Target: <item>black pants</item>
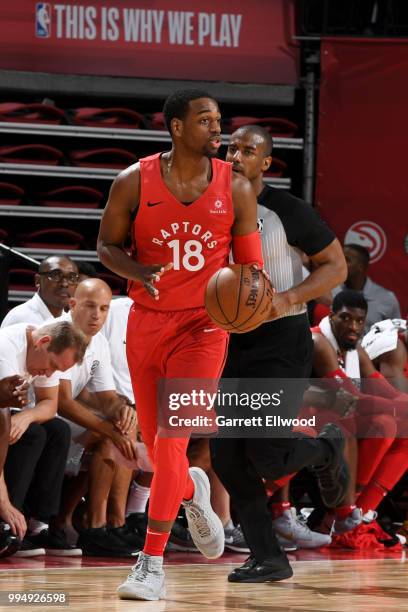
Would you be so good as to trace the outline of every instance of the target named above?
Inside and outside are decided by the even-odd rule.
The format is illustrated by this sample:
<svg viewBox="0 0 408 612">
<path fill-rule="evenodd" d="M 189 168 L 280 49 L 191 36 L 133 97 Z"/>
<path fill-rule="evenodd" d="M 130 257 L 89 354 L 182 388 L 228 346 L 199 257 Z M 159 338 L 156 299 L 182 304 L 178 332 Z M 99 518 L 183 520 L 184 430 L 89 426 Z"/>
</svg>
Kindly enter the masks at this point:
<svg viewBox="0 0 408 612">
<path fill-rule="evenodd" d="M 11 503 L 28 516 L 47 522 L 51 516 L 55 516 L 59 510 L 62 485 L 66 461 L 70 443 L 70 429 L 66 422 L 59 418 L 55 418 L 42 424 L 35 423 L 31 424 L 21 438 L 14 444 L 9 447 L 4 472 L 6 482 Z"/>
<path fill-rule="evenodd" d="M 231 500 L 238 515 L 248 546 L 259 562 L 274 555 L 280 550 L 273 531 L 270 512 L 267 507 L 267 498 L 262 478 L 275 480 L 310 465 L 324 463 L 328 458 L 328 446 L 319 440 L 298 434 L 287 438 L 255 438 L 237 439 L 215 438 L 210 441 L 212 464 L 215 471 L 231 496 Z M 267 323 L 250 333 L 231 336 L 228 358 L 223 373 L 223 378 L 294 378 L 305 381 L 305 385 L 297 383 L 285 399 L 285 415 L 292 417 L 297 415 L 302 401 L 303 390 L 311 371 L 313 343 L 306 315 L 291 316 L 271 323 Z"/>
</svg>

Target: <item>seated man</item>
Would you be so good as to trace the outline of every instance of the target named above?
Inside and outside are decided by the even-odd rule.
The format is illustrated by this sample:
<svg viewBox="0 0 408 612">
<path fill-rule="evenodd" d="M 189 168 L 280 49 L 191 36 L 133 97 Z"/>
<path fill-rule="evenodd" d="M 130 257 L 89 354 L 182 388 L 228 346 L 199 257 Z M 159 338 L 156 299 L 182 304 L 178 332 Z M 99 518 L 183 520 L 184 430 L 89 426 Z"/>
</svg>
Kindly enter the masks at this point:
<svg viewBox="0 0 408 612">
<path fill-rule="evenodd" d="M 360 292 L 367 302 L 367 313 L 365 323 L 365 330 L 368 331 L 373 324 L 386 319 L 400 318 L 400 308 L 398 300 L 394 293 L 372 281 L 368 274 L 370 259 L 369 251 L 365 247 L 358 244 L 348 244 L 344 246 L 344 253 L 347 264 L 348 271 L 346 281 L 341 285 L 333 289 L 333 296 L 346 289 Z"/>
<path fill-rule="evenodd" d="M 58 512 L 61 487 L 69 439 L 65 425 L 52 417 L 56 414 L 60 371 L 66 370 L 82 360 L 87 343 L 86 337 L 69 322 L 55 322 L 38 328 L 22 323 L 0 330 L 0 377 L 17 375 L 29 381 L 33 380 L 35 395 L 35 406 L 25 407 L 25 400 L 20 402 L 21 410 L 12 414 L 9 435 L 10 446 L 4 468 L 5 480 L 2 473 L 0 484 L 0 515 L 4 521 L 10 524 L 13 532 L 23 536 L 26 529 L 20 514 L 25 510 L 30 518 L 31 527 L 42 527 L 45 548 L 54 554 L 70 554 L 70 549 L 59 533 L 47 528 L 52 516 Z M 39 548 L 31 541 L 31 534 L 22 541 L 21 555 L 45 554 L 44 546 Z M 40 441 L 35 447 L 30 446 L 33 440 Z"/>
<path fill-rule="evenodd" d="M 2 473 L 8 449 L 10 429 L 10 412 L 8 407 L 23 408 L 27 403 L 27 391 L 28 387 L 23 378 L 17 375 L 6 377 L 0 380 L 0 421 L 0 474 Z M 3 525 L 0 529 L 0 557 L 8 556 L 18 550 L 19 544 L 18 537 L 23 538 L 26 530 L 26 525 L 24 516 L 15 509 L 17 520 L 17 524 L 7 525 Z M 16 536 L 13 532 L 18 533 Z"/>
<path fill-rule="evenodd" d="M 135 408 L 135 403 L 126 354 L 126 343 L 127 325 L 130 308 L 134 301 L 127 297 L 121 297 L 112 300 L 106 321 L 101 331 L 108 341 L 112 359 L 112 373 L 116 389 L 129 405 Z M 150 494 L 150 486 L 153 475 L 153 469 L 145 446 L 141 440 L 136 442 L 138 457 L 138 467 L 135 471 L 129 491 L 126 508 L 126 523 L 132 528 L 145 535 L 146 525 L 146 507 Z"/>
<path fill-rule="evenodd" d="M 334 299 L 330 315 L 321 321 L 320 326 L 312 329 L 314 338 L 314 372 L 315 376 L 339 381 L 340 385 L 357 398 L 356 413 L 340 420 L 339 424 L 351 433 L 359 436 L 356 484 L 356 494 L 350 493 L 351 497 L 342 507 L 337 509 L 334 527 L 335 533 L 347 532 L 357 527 L 363 519 L 368 523 L 374 517 L 373 513 L 383 498 L 395 485 L 408 467 L 408 439 L 397 435 L 405 432 L 404 419 L 407 414 L 408 397 L 391 386 L 375 368 L 366 351 L 358 343 L 363 333 L 368 304 L 360 293 L 350 290 L 341 292 Z M 324 421 L 326 417 L 323 412 L 318 412 L 317 417 Z M 361 386 L 361 391 L 354 382 Z"/>
<path fill-rule="evenodd" d="M 133 468 L 136 464 L 136 412 L 118 396 L 112 376 L 111 357 L 107 340 L 100 332 L 108 314 L 112 295 L 109 287 L 103 280 L 92 278 L 79 283 L 75 296 L 70 303 L 72 321 L 90 340 L 83 363 L 64 373 L 61 378 L 59 394 L 59 414 L 69 421 L 74 442 L 81 442 L 72 447 L 71 461 L 78 464 L 84 449 L 88 459 L 88 451 L 92 451 L 87 473 L 88 478 L 82 490 L 76 490 L 77 498 L 66 501 L 58 518 L 61 528 L 69 523 L 76 505 L 86 489 L 88 493 L 86 528 L 81 529 L 79 543 L 85 555 L 104 556 L 130 556 L 138 549 L 139 541 L 124 527 L 126 500 Z"/>
<path fill-rule="evenodd" d="M 35 278 L 35 286 L 37 290 L 33 297 L 26 302 L 11 309 L 3 320 L 1 328 L 18 323 L 30 323 L 36 325 L 40 325 L 54 317 L 59 317 L 69 305 L 69 301 L 75 291 L 79 278 L 77 265 L 68 257 L 49 256 L 41 262 Z"/>
</svg>

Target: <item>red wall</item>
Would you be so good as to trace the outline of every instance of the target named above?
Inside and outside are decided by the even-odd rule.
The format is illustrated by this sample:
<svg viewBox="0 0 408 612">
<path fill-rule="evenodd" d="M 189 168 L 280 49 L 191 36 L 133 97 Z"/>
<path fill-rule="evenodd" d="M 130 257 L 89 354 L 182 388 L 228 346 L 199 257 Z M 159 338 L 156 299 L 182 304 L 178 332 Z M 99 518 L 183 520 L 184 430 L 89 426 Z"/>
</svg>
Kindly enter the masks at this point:
<svg viewBox="0 0 408 612">
<path fill-rule="evenodd" d="M 369 274 L 374 281 L 394 291 L 400 300 L 403 315 L 407 312 L 408 302 L 408 41 L 369 39 L 331 39 L 323 42 L 318 137 L 317 178 L 317 201 L 321 214 L 329 223 L 341 241 L 359 243 L 369 248 L 372 261 Z"/>
</svg>

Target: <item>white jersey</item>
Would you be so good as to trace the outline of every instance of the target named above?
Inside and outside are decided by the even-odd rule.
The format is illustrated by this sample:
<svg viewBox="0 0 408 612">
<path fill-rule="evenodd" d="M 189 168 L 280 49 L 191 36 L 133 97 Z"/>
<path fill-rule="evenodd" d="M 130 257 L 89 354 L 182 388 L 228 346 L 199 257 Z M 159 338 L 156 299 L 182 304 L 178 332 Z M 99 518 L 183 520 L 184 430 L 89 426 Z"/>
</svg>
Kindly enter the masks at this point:
<svg viewBox="0 0 408 612">
<path fill-rule="evenodd" d="M 112 300 L 108 316 L 104 326 L 101 331 L 108 341 L 112 359 L 112 366 L 113 376 L 116 388 L 119 393 L 125 396 L 134 404 L 134 398 L 126 354 L 126 339 L 127 325 L 130 308 L 134 301 L 127 297 Z"/>
<path fill-rule="evenodd" d="M 27 350 L 27 328 L 31 325 L 27 323 L 19 323 L 15 325 L 11 325 L 0 330 L 0 379 L 14 375 L 19 375 L 23 377 L 28 375 L 26 364 Z M 35 387 L 54 387 L 59 385 L 59 379 L 62 372 L 54 372 L 50 377 L 42 376 L 35 377 L 33 383 Z"/>
<path fill-rule="evenodd" d="M 40 327 L 43 323 L 48 322 L 54 317 L 38 293 L 35 293 L 33 297 L 26 302 L 15 307 L 9 311 L 2 322 L 1 327 L 5 327 L 19 323 L 29 323 Z"/>
<path fill-rule="evenodd" d="M 91 340 L 86 350 L 82 364 L 75 364 L 72 368 L 61 374 L 61 380 L 71 380 L 72 394 L 74 400 L 85 387 L 91 392 L 95 392 L 115 390 L 115 386 L 112 373 L 111 356 L 108 343 L 106 339 L 99 331 Z M 61 319 L 70 318 L 70 315 L 63 315 Z"/>
<path fill-rule="evenodd" d="M 374 324 L 369 331 L 364 337 L 361 344 L 372 360 L 383 354 L 396 349 L 398 341 L 398 332 L 407 329 L 407 324 L 405 320 L 401 319 L 388 319 Z"/>
</svg>

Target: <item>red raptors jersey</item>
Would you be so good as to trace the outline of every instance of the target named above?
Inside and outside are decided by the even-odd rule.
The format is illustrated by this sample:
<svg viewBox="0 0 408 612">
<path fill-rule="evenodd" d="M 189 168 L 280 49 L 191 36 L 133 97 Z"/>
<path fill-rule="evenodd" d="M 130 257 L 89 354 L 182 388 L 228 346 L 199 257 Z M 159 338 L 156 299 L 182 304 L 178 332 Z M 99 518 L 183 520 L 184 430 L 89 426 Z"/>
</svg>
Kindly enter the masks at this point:
<svg viewBox="0 0 408 612">
<path fill-rule="evenodd" d="M 231 229 L 234 219 L 231 190 L 231 164 L 212 158 L 212 180 L 203 194 L 191 204 L 186 205 L 177 200 L 167 187 L 162 178 L 160 164 L 160 153 L 140 159 L 141 186 L 139 207 L 132 229 L 132 237 L 134 258 L 141 264 L 160 264 L 173 263 L 173 269 L 163 274 L 158 285 L 160 299 L 155 301 L 138 281 L 130 284 L 129 296 L 137 303 L 148 308 L 159 310 L 181 310 L 203 306 L 205 289 L 209 279 L 215 272 L 228 263 L 231 239 Z"/>
</svg>

